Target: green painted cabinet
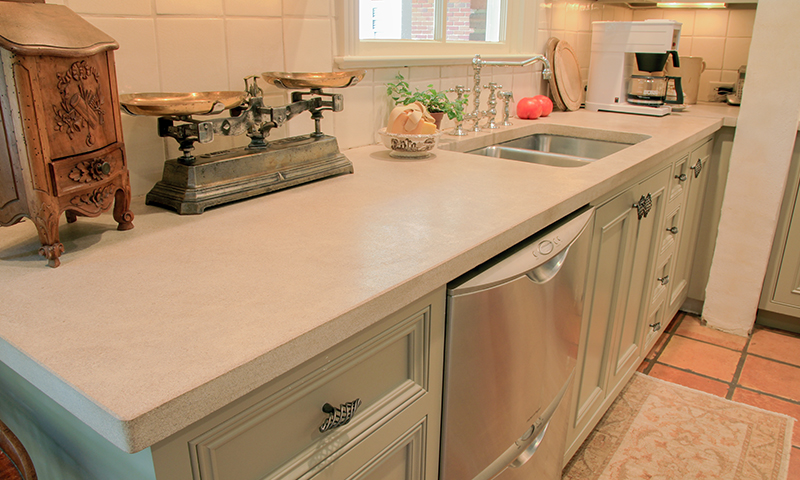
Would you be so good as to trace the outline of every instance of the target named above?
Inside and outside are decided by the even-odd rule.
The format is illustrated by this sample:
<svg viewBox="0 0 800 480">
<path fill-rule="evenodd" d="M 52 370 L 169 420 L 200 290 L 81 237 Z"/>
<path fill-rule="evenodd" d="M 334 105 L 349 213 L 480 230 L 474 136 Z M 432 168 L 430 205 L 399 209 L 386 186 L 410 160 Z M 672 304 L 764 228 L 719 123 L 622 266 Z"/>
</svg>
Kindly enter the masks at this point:
<svg viewBox="0 0 800 480">
<path fill-rule="evenodd" d="M 570 458 L 589 434 L 640 364 L 686 297 L 705 180 L 701 175 L 694 177 L 695 166 L 700 172 L 709 159 L 713 142 L 710 137 L 664 161 L 636 183 L 598 202 L 588 276 L 586 300 L 570 415 L 570 420 L 565 461 Z M 643 202 L 649 205 L 649 212 L 644 217 L 637 207 Z"/>
<path fill-rule="evenodd" d="M 571 457 L 592 429 L 640 363 L 643 339 L 642 318 L 644 293 L 648 287 L 645 280 L 652 271 L 651 265 L 667 201 L 667 188 L 671 166 L 662 166 L 655 173 L 597 207 L 588 278 L 588 286 L 571 408 L 571 415 L 567 445 L 567 458 Z M 639 205 L 643 206 L 647 213 L 639 212 Z"/>
<path fill-rule="evenodd" d="M 768 313 L 759 312 L 759 322 L 793 331 L 800 331 L 800 298 L 800 133 L 794 148 L 791 166 L 786 184 L 782 206 L 759 307 Z"/>
</svg>

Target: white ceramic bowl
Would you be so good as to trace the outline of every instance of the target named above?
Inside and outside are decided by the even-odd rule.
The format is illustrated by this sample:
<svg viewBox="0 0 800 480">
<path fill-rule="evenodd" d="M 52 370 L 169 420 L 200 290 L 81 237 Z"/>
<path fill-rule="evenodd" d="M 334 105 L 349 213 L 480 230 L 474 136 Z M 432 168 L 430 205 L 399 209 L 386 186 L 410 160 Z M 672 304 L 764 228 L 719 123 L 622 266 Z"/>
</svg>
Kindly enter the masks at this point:
<svg viewBox="0 0 800 480">
<path fill-rule="evenodd" d="M 381 128 L 378 132 L 386 148 L 390 149 L 390 155 L 394 157 L 405 158 L 414 158 L 425 157 L 429 155 L 431 150 L 437 146 L 441 132 L 438 131 L 434 134 L 398 134 L 386 132 L 386 128 Z"/>
</svg>

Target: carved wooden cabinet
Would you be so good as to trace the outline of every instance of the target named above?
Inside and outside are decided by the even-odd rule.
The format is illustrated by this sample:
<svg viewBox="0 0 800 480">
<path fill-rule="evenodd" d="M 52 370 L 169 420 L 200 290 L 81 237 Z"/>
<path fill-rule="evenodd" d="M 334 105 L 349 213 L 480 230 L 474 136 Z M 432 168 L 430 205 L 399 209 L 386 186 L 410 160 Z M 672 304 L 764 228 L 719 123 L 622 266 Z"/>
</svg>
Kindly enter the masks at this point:
<svg viewBox="0 0 800 480">
<path fill-rule="evenodd" d="M 63 212 L 68 222 L 74 222 L 78 216 L 97 216 L 113 207 L 113 215 L 120 231 L 133 228 L 130 204 L 131 193 L 122 133 L 113 51 L 119 44 L 64 6 L 0 1 L 0 114 L 0 226 L 14 225 L 27 216 L 35 223 L 42 246 L 39 253 L 47 258 L 50 266 L 57 267 L 64 248 L 59 239 L 59 218 Z"/>
</svg>

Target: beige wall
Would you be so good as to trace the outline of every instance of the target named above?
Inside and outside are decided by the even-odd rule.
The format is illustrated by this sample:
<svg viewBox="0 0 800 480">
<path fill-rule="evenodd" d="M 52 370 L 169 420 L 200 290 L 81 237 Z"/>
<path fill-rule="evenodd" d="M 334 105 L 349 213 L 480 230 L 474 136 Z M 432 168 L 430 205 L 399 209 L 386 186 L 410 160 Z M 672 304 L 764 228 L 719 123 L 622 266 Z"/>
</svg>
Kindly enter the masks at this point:
<svg viewBox="0 0 800 480">
<path fill-rule="evenodd" d="M 121 48 L 116 52 L 118 81 L 121 93 L 150 92 L 181 92 L 243 89 L 243 77 L 267 71 L 330 71 L 336 68 L 333 58 L 338 54 L 341 0 L 47 0 L 68 6 L 117 40 Z M 345 111 L 336 114 L 328 113 L 323 121 L 323 132 L 336 136 L 342 149 L 375 143 L 377 129 L 384 125 L 391 106 L 385 94 L 385 84 L 400 72 L 415 86 L 423 88 L 430 84 L 443 90 L 459 84 L 471 86 L 471 69 L 466 65 L 367 69 L 366 79 L 358 85 L 341 91 L 345 96 Z M 532 50 L 539 52 L 550 35 L 565 40 L 575 48 L 585 77 L 588 70 L 592 21 L 605 20 L 627 21 L 659 12 L 631 10 L 622 6 L 600 5 L 591 0 L 520 0 L 538 9 L 538 36 Z M 155 118 L 123 116 L 123 123 L 134 195 L 145 194 L 160 178 L 164 159 L 178 155 L 176 141 L 157 137 Z M 494 81 L 513 91 L 516 99 L 547 92 L 538 74 L 541 65 L 521 68 L 487 68 L 482 71 L 483 82 Z M 273 138 L 308 133 L 314 127 L 308 115 L 302 115 L 272 133 Z M 217 138 L 212 144 L 198 146 L 197 152 L 215 151 L 246 144 L 247 138 Z M 286 92 L 274 89 L 267 92 L 269 104 L 283 104 L 288 102 Z M 706 18 L 701 14 L 694 16 L 693 33 L 701 31 Z M 741 23 L 729 16 L 725 28 L 726 33 Z M 713 34 L 723 35 L 719 19 L 715 17 Z M 714 72 L 721 76 L 724 72 L 715 68 Z M 683 11 L 681 19 L 690 17 Z"/>
</svg>

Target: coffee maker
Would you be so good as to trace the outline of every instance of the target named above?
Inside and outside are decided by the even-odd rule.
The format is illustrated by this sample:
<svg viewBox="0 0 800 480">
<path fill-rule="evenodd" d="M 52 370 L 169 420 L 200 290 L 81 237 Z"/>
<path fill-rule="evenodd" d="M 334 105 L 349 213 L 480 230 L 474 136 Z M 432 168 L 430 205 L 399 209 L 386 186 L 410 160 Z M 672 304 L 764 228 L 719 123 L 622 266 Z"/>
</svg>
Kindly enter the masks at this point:
<svg viewBox="0 0 800 480">
<path fill-rule="evenodd" d="M 671 107 L 665 104 L 667 81 L 662 72 L 670 55 L 674 66 L 679 66 L 677 51 L 680 39 L 681 23 L 671 20 L 647 20 L 630 22 L 593 22 L 592 44 L 586 101 L 586 109 L 592 111 L 604 111 L 657 116 L 663 116 L 671 113 Z"/>
</svg>

